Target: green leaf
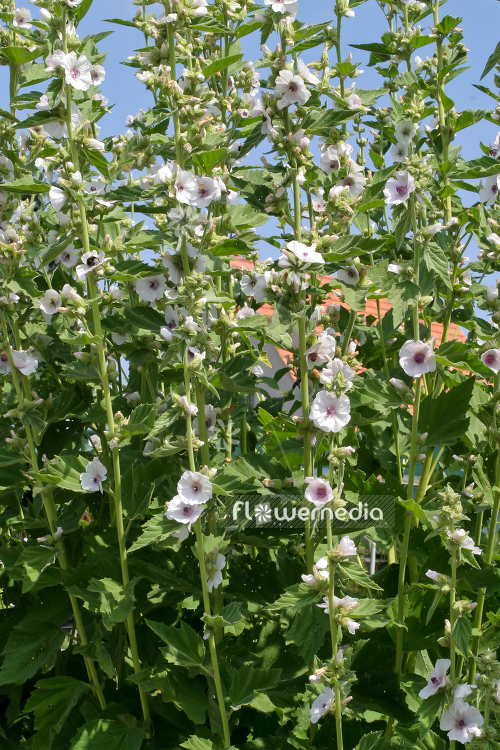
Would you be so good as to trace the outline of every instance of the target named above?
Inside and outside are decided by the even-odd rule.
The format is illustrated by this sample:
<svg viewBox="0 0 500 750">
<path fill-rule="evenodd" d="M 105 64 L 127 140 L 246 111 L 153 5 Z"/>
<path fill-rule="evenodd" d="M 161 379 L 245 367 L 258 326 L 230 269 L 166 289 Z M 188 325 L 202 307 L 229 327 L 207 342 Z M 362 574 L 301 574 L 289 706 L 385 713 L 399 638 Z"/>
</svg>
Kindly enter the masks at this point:
<svg viewBox="0 0 500 750">
<path fill-rule="evenodd" d="M 203 663 L 205 652 L 204 643 L 202 637 L 188 625 L 182 621 L 180 628 L 175 628 L 151 621 L 145 620 L 149 628 L 168 645 L 166 648 L 162 648 L 161 651 L 169 662 L 180 666 L 189 667 L 200 667 Z"/>
<path fill-rule="evenodd" d="M 35 585 L 43 571 L 55 561 L 57 555 L 56 550 L 50 548 L 39 546 L 41 547 L 29 547 L 24 549 L 18 559 L 16 565 L 22 567 L 24 572 L 23 593 L 31 590 Z"/>
<path fill-rule="evenodd" d="M 205 79 L 206 80 L 211 76 L 238 62 L 242 59 L 243 55 L 241 53 L 236 55 L 232 55 L 215 60 L 207 65 L 202 71 Z"/>
<path fill-rule="evenodd" d="M 452 173 L 453 177 L 456 177 L 460 179 L 483 179 L 489 176 L 493 176 L 499 174 L 499 165 L 497 160 L 488 156 L 484 156 L 467 162 L 459 162 Z"/>
<path fill-rule="evenodd" d="M 196 736 L 192 736 L 179 746 L 184 749 L 188 750 L 220 750 L 220 746 L 208 739 L 201 738 Z"/>
<path fill-rule="evenodd" d="M 269 689 L 275 687 L 281 674 L 281 669 L 260 669 L 256 668 L 251 664 L 244 664 L 238 669 L 234 671 L 231 686 L 229 691 L 232 710 L 238 710 L 241 706 L 249 704 L 254 699 L 256 692 Z"/>
<path fill-rule="evenodd" d="M 34 60 L 35 59 L 40 56 L 41 52 L 39 49 L 31 50 L 25 47 L 17 46 L 9 46 L 0 48 L 0 56 L 9 63 L 13 63 L 16 65 L 23 65 Z"/>
<path fill-rule="evenodd" d="M 418 723 L 414 727 L 424 731 L 423 734 L 424 737 L 433 724 L 437 716 L 441 714 L 446 704 L 446 694 L 444 690 L 439 690 L 436 694 L 422 701 L 418 714 Z"/>
<path fill-rule="evenodd" d="M 99 594 L 100 598 L 100 605 L 99 610 L 102 616 L 104 626 L 110 631 L 114 624 L 125 621 L 133 611 L 135 598 L 134 593 L 135 579 L 129 582 L 126 587 L 109 578 L 104 578 L 100 580 L 95 578 L 91 578 L 88 585 L 88 591 Z"/>
<path fill-rule="evenodd" d="M 475 381 L 474 376 L 447 391 L 440 394 L 437 398 L 433 398 L 432 394 L 424 398 L 420 405 L 419 424 L 419 433 L 428 433 L 424 446 L 451 445 L 466 432 L 469 420 L 466 416 L 469 408 Z"/>
<path fill-rule="evenodd" d="M 93 0 L 83 0 L 83 1 L 77 9 L 76 14 L 77 12 L 77 17 L 78 21 L 81 21 L 85 15 L 86 15 L 90 8 L 92 4 Z"/>
<path fill-rule="evenodd" d="M 91 163 L 100 173 L 106 180 L 110 181 L 111 179 L 109 171 L 109 164 L 107 160 L 102 152 L 96 149 L 85 149 L 85 154 Z"/>
<path fill-rule="evenodd" d="M 451 289 L 450 275 L 448 268 L 448 262 L 445 253 L 439 246 L 432 244 L 427 244 L 424 253 L 423 251 L 422 261 L 427 270 L 434 274 L 443 281 L 444 285 Z"/>
<path fill-rule="evenodd" d="M 464 616 L 462 617 L 458 617 L 454 624 L 452 632 L 452 636 L 455 640 L 457 649 L 460 653 L 460 654 L 466 658 L 468 657 L 468 646 L 472 633 L 472 623 Z"/>
<path fill-rule="evenodd" d="M 314 657 L 323 645 L 325 636 L 329 629 L 329 619 L 323 610 L 315 606 L 311 606 L 306 608 L 302 608 L 297 611 L 295 615 L 291 626 L 285 636 L 285 640 L 286 644 L 295 644 L 300 654 L 303 658 L 306 664 L 312 664 Z"/>
<path fill-rule="evenodd" d="M 205 614 L 203 615 L 202 620 L 206 624 L 209 629 L 213 629 L 232 626 L 244 620 L 244 618 L 240 610 L 241 604 L 236 602 L 232 602 L 225 606 L 216 614 L 212 616 Z"/>
<path fill-rule="evenodd" d="M 180 710 L 185 712 L 189 719 L 196 724 L 204 724 L 206 720 L 206 713 L 208 706 L 208 699 L 206 693 L 206 681 L 203 676 L 186 679 L 186 674 L 183 668 L 177 668 L 170 665 L 168 671 L 154 667 L 129 676 L 128 681 L 139 685 L 147 692 L 160 691 L 163 702 L 172 703 Z"/>
<path fill-rule="evenodd" d="M 365 569 L 356 562 L 350 561 L 352 562 L 343 562 L 340 566 L 340 572 L 346 576 L 350 580 L 359 586 L 375 590 L 382 590 L 373 580 L 368 574 Z"/>
<path fill-rule="evenodd" d="M 481 81 L 500 61 L 500 41 L 496 47 L 494 51 L 488 59 L 480 79 Z"/>
<path fill-rule="evenodd" d="M 84 725 L 73 739 L 70 750 L 139 750 L 144 740 L 144 734 L 138 729 L 134 727 L 130 727 L 120 721 L 107 719 L 93 719 Z"/>
<path fill-rule="evenodd" d="M 306 605 L 309 605 L 317 602 L 319 598 L 318 592 L 313 589 L 305 583 L 298 583 L 286 589 L 285 591 L 274 604 L 269 605 L 269 609 L 273 611 L 281 609 L 289 609 L 295 611 Z"/>
<path fill-rule="evenodd" d="M 216 166 L 220 165 L 229 152 L 227 148 L 218 148 L 193 154 L 193 161 L 207 173 L 210 173 L 214 168 Z"/>
<path fill-rule="evenodd" d="M 136 435 L 147 435 L 151 430 L 154 425 L 157 407 L 151 404 L 141 404 L 134 409 L 130 415 L 127 422 L 121 428 L 122 434 L 126 437 L 130 437 Z"/>
<path fill-rule="evenodd" d="M 166 518 L 163 512 L 154 516 L 145 523 L 142 527 L 142 533 L 129 549 L 129 553 L 150 545 L 161 542 L 179 530 L 179 524 Z"/>
<path fill-rule="evenodd" d="M 308 134 L 324 135 L 328 135 L 331 129 L 352 119 L 353 115 L 352 111 L 348 111 L 329 109 L 326 109 L 313 112 L 309 111 L 303 122 L 302 126 Z"/>
<path fill-rule="evenodd" d="M 381 732 L 372 732 L 363 736 L 363 737 L 356 747 L 356 750 L 389 750 L 394 747 L 391 742 L 387 741 Z"/>
<path fill-rule="evenodd" d="M 48 193 L 50 189 L 50 185 L 33 180 L 33 178 L 26 176 L 9 182 L 1 183 L 1 190 L 7 192 L 18 194 L 31 194 Z"/>
<path fill-rule="evenodd" d="M 71 711 L 78 701 L 81 695 L 88 690 L 88 685 L 76 679 L 66 676 L 58 676 L 38 681 L 25 706 L 24 712 L 33 712 L 35 716 L 34 726 L 38 733 L 33 742 L 33 750 L 50 750 L 55 736 L 61 729 Z"/>
<path fill-rule="evenodd" d="M 61 457 L 57 457 L 45 464 L 44 469 L 38 474 L 43 481 L 55 484 L 62 488 L 76 492 L 83 492 L 80 479 L 80 474 L 85 472 L 87 464 L 91 461 L 79 456 L 73 456 L 65 455 Z"/>
<path fill-rule="evenodd" d="M 22 684 L 34 676 L 39 669 L 52 669 L 65 637 L 65 635 L 60 626 L 42 619 L 34 623 L 32 618 L 28 615 L 23 621 L 14 627 L 4 648 L 3 653 L 5 657 L 0 672 L 0 685 L 11 683 Z"/>
</svg>

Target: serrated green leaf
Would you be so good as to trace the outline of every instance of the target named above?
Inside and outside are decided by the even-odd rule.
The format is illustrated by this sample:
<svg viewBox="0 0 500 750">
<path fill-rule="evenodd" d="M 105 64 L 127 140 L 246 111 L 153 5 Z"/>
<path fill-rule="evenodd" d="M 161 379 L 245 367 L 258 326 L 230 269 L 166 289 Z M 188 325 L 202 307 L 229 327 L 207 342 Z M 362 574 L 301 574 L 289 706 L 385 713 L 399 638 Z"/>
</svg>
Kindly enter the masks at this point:
<svg viewBox="0 0 500 750">
<path fill-rule="evenodd" d="M 55 736 L 62 728 L 69 714 L 80 698 L 90 687 L 85 683 L 68 676 L 58 676 L 38 681 L 24 708 L 24 712 L 28 713 L 33 712 L 35 716 L 34 726 L 38 733 L 33 740 L 33 750 L 50 750 Z"/>
<path fill-rule="evenodd" d="M 238 669 L 234 671 L 231 686 L 229 691 L 230 695 L 231 708 L 236 711 L 244 705 L 248 705 L 254 698 L 257 692 L 275 687 L 281 674 L 281 669 L 262 669 L 256 668 L 251 664 L 244 664 Z"/>
<path fill-rule="evenodd" d="M 81 728 L 73 739 L 70 750 L 114 750 L 139 750 L 143 742 L 145 736 L 140 730 L 134 727 L 130 727 L 126 724 L 120 721 L 108 719 L 94 719 L 89 721 Z"/>
<path fill-rule="evenodd" d="M 160 649 L 168 661 L 179 666 L 190 667 L 200 667 L 203 663 L 205 652 L 204 642 L 201 636 L 188 625 L 182 621 L 179 628 L 170 627 L 161 623 L 145 620 L 149 628 L 168 645 L 167 647 Z"/>
</svg>

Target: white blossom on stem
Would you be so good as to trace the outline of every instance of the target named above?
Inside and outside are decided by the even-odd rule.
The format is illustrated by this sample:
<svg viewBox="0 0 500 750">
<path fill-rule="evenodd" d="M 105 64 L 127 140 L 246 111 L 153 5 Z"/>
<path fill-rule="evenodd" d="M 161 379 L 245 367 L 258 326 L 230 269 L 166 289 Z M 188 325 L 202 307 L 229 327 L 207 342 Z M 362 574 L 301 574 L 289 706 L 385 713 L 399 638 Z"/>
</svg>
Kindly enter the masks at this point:
<svg viewBox="0 0 500 750">
<path fill-rule="evenodd" d="M 85 471 L 80 474 L 80 478 L 81 486 L 84 491 L 93 492 L 99 490 L 102 494 L 103 490 L 102 483 L 107 479 L 107 470 L 97 457 L 91 462 L 87 463 Z"/>
<path fill-rule="evenodd" d="M 315 700 L 312 704 L 310 710 L 310 717 L 311 723 L 316 724 L 322 716 L 326 714 L 330 709 L 335 698 L 334 691 L 329 687 L 325 687 L 324 692 L 319 696 Z"/>
<path fill-rule="evenodd" d="M 418 341 L 409 340 L 402 347 L 399 354 L 399 363 L 405 373 L 411 377 L 419 377 L 426 373 L 435 371 L 436 365 L 434 353 L 431 345 L 418 340 Z"/>
<path fill-rule="evenodd" d="M 489 349 L 482 354 L 480 358 L 483 363 L 496 374 L 500 371 L 500 349 Z M 497 297 L 498 295 L 498 289 L 497 291 Z"/>
<path fill-rule="evenodd" d="M 306 86 L 304 80 L 300 75 L 296 75 L 291 71 L 285 69 L 280 72 L 275 81 L 275 93 L 279 100 L 277 104 L 278 109 L 282 109 L 292 104 L 296 104 L 303 105 L 308 101 L 311 95 Z"/>
<path fill-rule="evenodd" d="M 414 177 L 406 170 L 400 170 L 397 173 L 395 178 L 390 178 L 387 182 L 383 192 L 385 197 L 386 204 L 391 205 L 398 205 L 407 201 L 409 197 L 415 190 Z"/>
<path fill-rule="evenodd" d="M 135 282 L 135 288 L 138 295 L 141 299 L 150 303 L 154 304 L 163 297 L 166 289 L 166 280 L 164 274 L 153 276 L 140 279 Z"/>
<path fill-rule="evenodd" d="M 435 694 L 438 690 L 446 685 L 448 680 L 446 676 L 451 664 L 450 659 L 437 659 L 434 669 L 429 678 L 429 680 L 426 686 L 420 690 L 419 697 L 425 699 Z"/>
<path fill-rule="evenodd" d="M 63 57 L 60 64 L 65 71 L 65 79 L 66 83 L 72 86 L 76 90 L 83 91 L 87 91 L 92 84 L 92 78 L 91 71 L 93 67 L 85 55 L 77 56 L 75 52 L 70 52 Z"/>
<path fill-rule="evenodd" d="M 316 396 L 310 410 L 310 418 L 317 427 L 325 432 L 338 432 L 349 423 L 351 418 L 349 398 L 343 394 L 338 397 L 332 393 L 322 390 Z"/>
<path fill-rule="evenodd" d="M 212 496 L 212 486 L 210 481 L 207 476 L 199 472 L 185 471 L 178 482 L 177 490 L 180 497 L 187 502 L 199 504 L 205 504 Z"/>
</svg>

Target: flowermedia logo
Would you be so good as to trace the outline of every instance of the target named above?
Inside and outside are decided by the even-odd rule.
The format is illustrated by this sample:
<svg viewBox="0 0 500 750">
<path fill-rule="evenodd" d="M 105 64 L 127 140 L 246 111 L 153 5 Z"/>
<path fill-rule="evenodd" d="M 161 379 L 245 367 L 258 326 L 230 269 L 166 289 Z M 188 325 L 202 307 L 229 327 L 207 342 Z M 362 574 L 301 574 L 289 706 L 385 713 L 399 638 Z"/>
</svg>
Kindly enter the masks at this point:
<svg viewBox="0 0 500 750">
<path fill-rule="evenodd" d="M 391 495 L 354 495 L 349 492 L 349 498 L 344 506 L 334 510 L 327 506 L 320 509 L 309 503 L 305 503 L 295 495 L 277 495 L 265 499 L 260 495 L 243 495 L 237 500 L 231 499 L 227 504 L 221 523 L 228 529 L 256 528 L 261 529 L 283 529 L 300 530 L 308 522 L 322 529 L 330 520 L 334 527 L 343 530 L 351 530 L 378 527 L 393 527 L 395 519 L 395 497 Z"/>
</svg>

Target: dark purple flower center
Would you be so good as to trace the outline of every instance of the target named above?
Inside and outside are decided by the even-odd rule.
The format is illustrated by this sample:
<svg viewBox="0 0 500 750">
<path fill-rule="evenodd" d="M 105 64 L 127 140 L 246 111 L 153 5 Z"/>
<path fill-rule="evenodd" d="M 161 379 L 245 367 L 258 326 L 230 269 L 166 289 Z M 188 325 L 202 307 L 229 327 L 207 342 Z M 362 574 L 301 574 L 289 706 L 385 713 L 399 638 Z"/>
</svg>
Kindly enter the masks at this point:
<svg viewBox="0 0 500 750">
<path fill-rule="evenodd" d="M 456 724 L 457 728 L 462 728 L 466 726 L 466 723 L 464 719 L 459 719 Z"/>
<path fill-rule="evenodd" d="M 425 360 L 425 354 L 422 352 L 417 352 L 414 356 L 414 361 L 419 364 L 422 364 Z"/>
<path fill-rule="evenodd" d="M 87 260 L 87 265 L 88 267 L 92 267 L 98 264 L 98 257 L 96 256 L 90 256 Z"/>
<path fill-rule="evenodd" d="M 158 288 L 159 284 L 158 280 L 151 280 L 149 284 L 149 285 L 152 290 L 156 290 Z"/>
<path fill-rule="evenodd" d="M 2 362 L 6 362 L 8 361 L 8 357 L 6 353 L 2 353 L 1 357 L 0 355 L 0 359 Z"/>
<path fill-rule="evenodd" d="M 326 415 L 329 417 L 333 416 L 335 413 L 335 407 L 331 406 L 329 406 L 326 411 Z"/>
<path fill-rule="evenodd" d="M 495 194 L 498 192 L 498 187 L 495 183 L 491 188 L 491 192 Z"/>
<path fill-rule="evenodd" d="M 430 681 L 431 681 L 433 685 L 439 684 L 441 683 L 441 679 L 437 677 L 432 677 Z"/>
<path fill-rule="evenodd" d="M 491 157 L 496 158 L 496 157 L 498 153 L 498 149 L 492 148 L 494 149 L 490 149 L 489 154 Z"/>
<path fill-rule="evenodd" d="M 76 68 L 71 71 L 71 74 L 74 79 L 78 79 L 80 76 L 80 71 Z"/>
<path fill-rule="evenodd" d="M 396 185 L 396 191 L 400 196 L 404 196 L 406 194 L 407 190 L 407 188 L 406 187 L 402 185 L 398 185 L 397 187 Z"/>
<path fill-rule="evenodd" d="M 309 357 L 310 361 L 314 362 L 317 360 L 318 356 L 319 355 L 315 352 L 313 352 L 309 354 Z"/>
<path fill-rule="evenodd" d="M 322 499 L 326 497 L 327 493 L 327 491 L 325 487 L 323 486 L 321 486 L 317 488 L 316 493 L 318 499 Z"/>
<path fill-rule="evenodd" d="M 293 83 L 290 83 L 288 90 L 293 93 L 297 92 L 298 88 L 297 84 Z"/>
<path fill-rule="evenodd" d="M 183 515 L 187 516 L 191 516 L 193 512 L 193 508 L 191 506 L 185 505 L 182 510 Z"/>
<path fill-rule="evenodd" d="M 486 363 L 487 365 L 491 365 L 495 364 L 496 358 L 494 354 L 488 354 L 486 357 Z"/>
</svg>

